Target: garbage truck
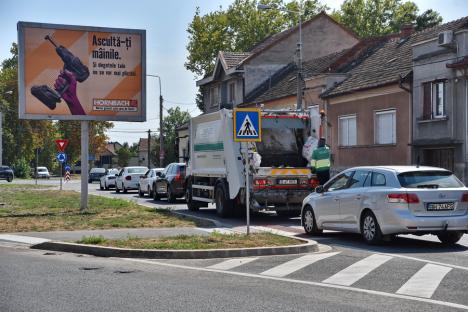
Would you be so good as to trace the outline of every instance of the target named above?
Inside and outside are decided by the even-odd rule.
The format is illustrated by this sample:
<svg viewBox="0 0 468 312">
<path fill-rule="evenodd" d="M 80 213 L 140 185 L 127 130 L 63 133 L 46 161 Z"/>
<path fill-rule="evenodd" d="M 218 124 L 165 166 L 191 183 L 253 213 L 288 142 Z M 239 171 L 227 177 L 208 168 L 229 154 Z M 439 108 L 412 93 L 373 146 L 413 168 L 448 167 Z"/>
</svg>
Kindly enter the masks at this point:
<svg viewBox="0 0 468 312">
<path fill-rule="evenodd" d="M 215 203 L 218 216 L 226 217 L 244 214 L 246 209 L 245 163 L 249 164 L 250 210 L 255 211 L 267 210 L 274 211 L 279 215 L 299 215 L 303 199 L 314 190 L 319 182 L 308 166 L 308 160 L 301 155 L 304 144 L 314 131 L 311 120 L 310 112 L 292 111 L 273 111 L 261 110 L 261 142 L 247 143 L 235 141 L 233 131 L 233 110 L 223 109 L 215 112 L 201 115 L 191 119 L 189 129 L 189 157 L 186 178 L 186 201 L 189 210 L 196 211 L 201 207 L 205 207 L 210 203 Z M 249 148 L 250 152 L 248 160 L 244 158 L 243 148 Z"/>
</svg>

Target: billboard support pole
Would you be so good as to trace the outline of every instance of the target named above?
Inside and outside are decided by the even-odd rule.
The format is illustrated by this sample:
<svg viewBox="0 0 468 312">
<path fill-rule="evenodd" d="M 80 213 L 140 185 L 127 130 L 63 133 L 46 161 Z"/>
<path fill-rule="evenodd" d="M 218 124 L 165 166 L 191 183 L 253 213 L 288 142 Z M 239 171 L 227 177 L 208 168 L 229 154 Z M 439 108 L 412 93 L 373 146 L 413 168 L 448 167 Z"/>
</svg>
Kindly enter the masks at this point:
<svg viewBox="0 0 468 312">
<path fill-rule="evenodd" d="M 88 205 L 88 166 L 89 144 L 89 121 L 81 121 L 81 193 L 80 212 L 86 212 Z"/>
</svg>

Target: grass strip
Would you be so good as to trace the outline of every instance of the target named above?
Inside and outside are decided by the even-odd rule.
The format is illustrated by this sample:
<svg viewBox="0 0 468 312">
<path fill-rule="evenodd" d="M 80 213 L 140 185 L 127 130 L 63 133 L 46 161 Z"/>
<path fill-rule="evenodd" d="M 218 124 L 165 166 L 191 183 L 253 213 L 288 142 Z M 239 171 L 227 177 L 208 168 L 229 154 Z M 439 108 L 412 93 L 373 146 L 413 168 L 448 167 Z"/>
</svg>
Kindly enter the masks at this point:
<svg viewBox="0 0 468 312">
<path fill-rule="evenodd" d="M 0 232 L 50 231 L 60 230 L 105 229 L 113 228 L 174 227 L 185 227 L 198 226 L 196 222 L 175 216 L 165 209 L 155 209 L 139 205 L 134 202 L 91 195 L 89 197 L 89 208 L 85 213 L 80 213 L 80 194 L 72 191 L 44 190 L 29 190 L 9 188 L 0 190 Z"/>
<path fill-rule="evenodd" d="M 128 236 L 124 239 L 112 240 L 106 239 L 101 236 L 85 236 L 76 243 L 98 245 L 112 247 L 136 249 L 164 249 L 175 250 L 194 249 L 198 250 L 205 249 L 245 248 L 285 246 L 304 243 L 296 239 L 277 235 L 269 233 L 253 233 L 248 236 L 244 234 L 225 234 L 214 232 L 207 235 L 183 235 L 153 238 L 141 238 L 133 236 Z"/>
</svg>

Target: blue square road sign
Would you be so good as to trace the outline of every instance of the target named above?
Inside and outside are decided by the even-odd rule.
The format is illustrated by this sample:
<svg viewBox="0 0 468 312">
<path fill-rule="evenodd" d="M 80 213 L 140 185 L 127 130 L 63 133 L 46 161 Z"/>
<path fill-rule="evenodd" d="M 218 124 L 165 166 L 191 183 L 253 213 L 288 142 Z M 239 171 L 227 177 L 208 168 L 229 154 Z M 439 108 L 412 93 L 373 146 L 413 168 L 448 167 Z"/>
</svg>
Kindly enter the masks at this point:
<svg viewBox="0 0 468 312">
<path fill-rule="evenodd" d="M 261 113 L 260 109 L 254 109 L 250 108 L 242 109 L 233 109 L 234 137 L 234 141 L 239 142 L 261 142 Z"/>
</svg>

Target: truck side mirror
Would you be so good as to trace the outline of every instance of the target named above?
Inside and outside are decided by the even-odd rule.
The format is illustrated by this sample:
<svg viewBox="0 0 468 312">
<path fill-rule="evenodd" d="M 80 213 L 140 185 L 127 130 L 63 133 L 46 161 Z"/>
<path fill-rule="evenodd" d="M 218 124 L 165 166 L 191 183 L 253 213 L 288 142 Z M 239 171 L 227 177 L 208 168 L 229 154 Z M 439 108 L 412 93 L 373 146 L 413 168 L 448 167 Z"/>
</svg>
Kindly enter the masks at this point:
<svg viewBox="0 0 468 312">
<path fill-rule="evenodd" d="M 325 192 L 324 191 L 324 187 L 321 185 L 319 185 L 319 186 L 315 188 L 315 192 L 320 194 L 321 193 Z"/>
</svg>

